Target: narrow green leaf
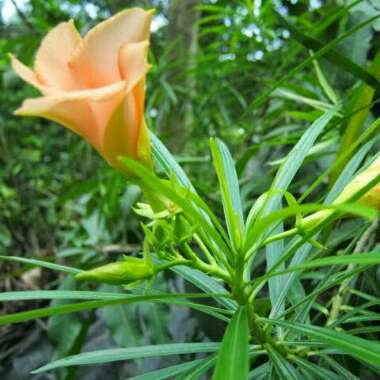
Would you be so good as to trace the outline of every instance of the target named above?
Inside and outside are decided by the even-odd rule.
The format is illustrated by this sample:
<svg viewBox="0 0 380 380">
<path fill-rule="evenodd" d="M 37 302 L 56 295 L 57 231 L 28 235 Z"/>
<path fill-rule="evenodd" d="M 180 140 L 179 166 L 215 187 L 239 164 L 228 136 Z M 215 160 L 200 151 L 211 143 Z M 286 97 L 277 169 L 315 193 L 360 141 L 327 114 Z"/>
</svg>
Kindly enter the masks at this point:
<svg viewBox="0 0 380 380">
<path fill-rule="evenodd" d="M 137 329 L 137 325 L 134 316 L 135 316 L 136 308 L 134 308 L 129 305 L 124 305 L 120 304 L 118 305 L 110 306 L 103 309 L 100 314 L 101 318 L 105 323 L 115 342 L 121 347 L 137 346 L 140 344 L 139 339 L 140 335 Z M 108 285 L 104 285 L 100 288 L 104 291 L 120 291 L 121 296 L 122 295 L 120 287 L 116 287 Z"/>
<path fill-rule="evenodd" d="M 55 264 L 47 261 L 36 259 L 20 257 L 12 256 L 0 256 L 0 260 L 14 261 L 40 267 L 44 267 L 45 268 L 63 272 L 67 273 L 76 274 L 80 272 L 81 272 L 81 270 L 74 268 L 66 266 Z"/>
<path fill-rule="evenodd" d="M 321 356 L 331 367 L 333 369 L 338 373 L 340 374 L 342 379 L 349 380 L 359 380 L 359 378 L 353 374 L 328 355 L 322 354 Z"/>
<path fill-rule="evenodd" d="M 280 190 L 283 192 L 287 191 L 288 187 L 294 178 L 305 158 L 322 131 L 331 120 L 340 110 L 340 106 L 336 105 L 319 118 L 310 126 L 287 156 L 285 162 L 281 165 L 271 186 L 271 190 Z M 274 205 L 282 198 L 282 194 L 276 194 L 270 199 L 266 208 L 272 211 Z"/>
<path fill-rule="evenodd" d="M 284 193 L 287 189 L 303 162 L 309 151 L 318 137 L 325 127 L 336 114 L 339 110 L 341 106 L 337 105 L 325 113 L 312 124 L 287 156 L 277 173 L 262 209 L 262 212 L 264 216 L 280 208 L 281 200 Z M 285 277 L 277 276 L 269 280 L 270 296 L 273 307 L 271 314 L 273 317 L 279 314 L 283 308 L 284 297 L 288 293 L 284 293 L 288 279 Z M 266 257 L 268 271 L 279 262 L 286 251 L 281 248 L 277 243 L 274 247 L 273 244 L 267 246 Z M 254 244 L 255 239 L 262 234 L 266 227 L 261 229 L 259 233 L 256 232 L 256 223 L 262 223 L 262 218 L 257 218 L 258 222 L 251 224 L 251 228 L 246 230 L 245 245 L 245 250 L 248 251 Z M 281 270 L 285 268 L 284 263 L 281 263 L 277 269 Z"/>
<path fill-rule="evenodd" d="M 340 106 L 336 106 L 325 113 L 311 125 L 288 155 L 278 171 L 272 185 L 265 203 L 263 207 L 265 215 L 279 208 L 283 194 L 287 189 L 303 162 L 306 156 L 323 129 L 336 114 L 339 110 Z M 251 229 L 247 230 L 245 247 L 249 248 L 252 244 L 257 235 L 253 233 L 255 225 L 254 223 Z"/>
<path fill-rule="evenodd" d="M 247 310 L 245 306 L 239 308 L 236 312 L 226 330 L 218 356 L 216 365 L 212 379 L 215 380 L 248 380 L 249 364 L 249 332 Z"/>
<path fill-rule="evenodd" d="M 328 193 L 326 198 L 324 204 L 332 203 L 351 178 L 354 173 L 357 169 L 364 157 L 373 142 L 373 140 L 366 144 L 355 154 L 339 177 L 334 186 Z M 300 246 L 293 255 L 290 266 L 295 266 L 304 262 L 307 258 L 312 247 L 309 243 L 299 246 L 300 241 L 303 239 L 297 236 L 287 247 L 283 257 L 289 257 L 289 253 L 292 253 L 293 247 Z M 276 303 L 273 307 L 270 317 L 274 318 L 280 314 L 280 308 L 283 302 L 289 293 L 289 290 L 293 282 L 298 276 L 297 272 L 293 272 L 285 276 L 285 279 L 282 290 Z M 369 133 L 369 136 L 373 135 L 378 128 L 380 120 L 379 118 L 379 122 L 374 122 L 364 133 Z M 306 196 L 321 182 L 322 178 L 326 177 L 326 172 L 303 194 Z M 361 141 L 359 137 L 358 142 Z"/>
<path fill-rule="evenodd" d="M 374 87 L 366 83 L 362 83 L 360 87 L 355 88 L 354 90 L 347 108 L 354 112 L 352 113 L 345 126 L 343 135 L 342 135 L 336 160 L 341 160 L 335 168 L 330 178 L 330 182 L 334 183 L 340 173 L 350 158 L 351 157 L 344 157 L 346 151 L 358 138 L 362 133 L 371 110 L 373 98 L 376 92 Z M 370 67 L 370 71 L 376 79 L 380 77 L 380 51 L 378 51 Z"/>
<path fill-rule="evenodd" d="M 271 363 L 267 362 L 263 364 L 262 364 L 253 370 L 249 373 L 249 379 L 252 380 L 267 380 L 270 372 L 270 364 Z"/>
<path fill-rule="evenodd" d="M 173 271 L 202 290 L 207 293 L 214 293 L 219 294 L 224 293 L 228 294 L 226 290 L 221 284 L 211 277 L 200 271 L 189 267 L 183 266 L 177 266 L 169 268 Z M 216 297 L 215 300 L 229 310 L 237 310 L 237 302 L 230 298 Z"/>
<path fill-rule="evenodd" d="M 205 241 L 208 241 L 211 247 L 214 241 L 227 258 L 230 253 L 230 249 L 226 243 L 208 219 L 205 219 L 204 214 L 200 211 L 198 207 L 188 200 L 183 194 L 179 194 L 174 188 L 161 180 L 157 177 L 143 165 L 133 160 L 123 157 L 119 157 L 120 161 L 126 164 L 129 170 L 133 172 L 142 179 L 145 185 L 155 192 L 163 194 L 169 199 L 182 208 L 185 213 L 191 218 L 195 225 L 199 225 L 203 232 L 202 236 Z M 219 259 L 223 259 L 222 254 Z M 215 253 L 220 251 L 214 251 Z"/>
<path fill-rule="evenodd" d="M 267 351 L 269 357 L 280 379 L 295 380 L 303 379 L 297 374 L 295 369 L 289 361 L 270 345 L 266 345 L 265 347 Z"/>
<path fill-rule="evenodd" d="M 76 354 L 80 351 L 83 344 L 86 338 L 88 330 L 92 321 L 92 315 L 88 314 L 87 319 L 85 315 L 77 314 L 73 315 L 56 315 L 49 318 L 47 325 L 47 331 L 50 343 L 51 343 L 54 349 L 53 351 L 52 360 L 56 360 L 69 355 Z M 74 277 L 70 275 L 65 277 L 59 288 L 61 289 L 65 289 L 69 292 L 76 289 L 76 283 Z M 59 379 L 64 380 L 69 380 L 73 378 L 75 370 L 73 368 L 60 370 Z M 50 306 L 55 306 L 67 304 L 68 301 L 64 299 L 54 299 Z"/>
<path fill-rule="evenodd" d="M 359 167 L 364 158 L 371 148 L 375 142 L 375 139 L 373 139 L 364 145 L 356 152 L 354 156 L 348 163 L 343 170 L 327 195 L 324 202 L 326 204 L 332 203 L 343 190 L 344 188 L 349 182 Z"/>
<path fill-rule="evenodd" d="M 323 380 L 341 380 L 343 379 L 333 372 L 327 369 L 299 357 L 294 357 L 294 361 L 302 368 L 308 373 L 314 377 L 312 378 L 315 378 Z"/>
<path fill-rule="evenodd" d="M 172 155 L 158 137 L 150 131 L 150 136 L 152 144 L 152 154 L 154 159 L 161 167 L 169 179 L 174 171 L 179 181 L 179 182 L 187 188 L 194 189 L 191 182 L 182 168 L 177 162 L 173 155 Z"/>
<path fill-rule="evenodd" d="M 306 67 L 314 60 L 324 56 L 330 51 L 336 47 L 339 43 L 352 34 L 370 24 L 380 16 L 375 16 L 368 19 L 351 29 L 337 37 L 337 38 L 326 44 L 312 56 L 304 60 L 285 75 L 280 79 L 274 83 L 275 84 L 264 93 L 256 97 L 254 101 L 249 105 L 244 113 L 242 113 L 241 118 L 245 117 L 247 113 L 258 107 L 265 102 L 270 94 L 277 88 L 285 83 L 295 75 Z"/>
<path fill-rule="evenodd" d="M 238 179 L 233 160 L 227 147 L 220 139 L 210 139 L 210 144 L 214 165 L 218 178 L 220 187 L 225 218 L 230 238 L 236 251 L 240 250 L 242 242 L 244 230 L 244 222 L 241 199 Z"/>
<path fill-rule="evenodd" d="M 347 265 L 354 264 L 358 265 L 367 266 L 376 265 L 380 263 L 380 251 L 374 251 L 376 252 L 354 254 L 350 255 L 340 256 L 334 256 L 317 259 L 308 262 L 288 269 L 291 270 L 296 270 L 313 268 L 325 266 L 338 265 Z"/>
<path fill-rule="evenodd" d="M 295 271 L 299 271 L 307 269 L 313 269 L 319 267 L 329 266 L 336 265 L 347 265 L 354 264 L 360 266 L 371 266 L 380 264 L 380 252 L 376 251 L 375 252 L 355 254 L 342 256 L 335 256 L 312 260 L 311 261 L 293 266 L 281 271 L 268 273 L 262 276 L 255 279 L 254 281 L 260 282 L 271 277 L 281 275 Z"/>
<path fill-rule="evenodd" d="M 377 78 L 367 71 L 346 57 L 335 49 L 331 49 L 324 54 L 324 58 L 333 64 L 351 74 L 356 78 L 359 78 L 375 89 L 380 89 L 380 83 Z M 297 41 L 306 47 L 307 49 L 315 51 L 321 51 L 327 45 L 312 37 L 308 36 L 303 33 L 284 18 L 283 16 L 276 12 L 278 18 L 291 33 Z M 371 21 L 377 20 L 380 15 L 370 18 Z"/>
<path fill-rule="evenodd" d="M 155 357 L 196 353 L 207 353 L 219 351 L 220 343 L 209 342 L 211 343 L 178 343 L 146 346 L 114 349 L 109 349 L 83 353 L 71 356 L 55 361 L 37 369 L 31 372 L 35 374 L 52 370 L 53 369 L 70 366 L 94 364 L 105 363 L 142 358 Z"/>
<path fill-rule="evenodd" d="M 344 203 L 340 204 L 333 204 L 329 205 L 323 204 L 306 204 L 287 207 L 271 213 L 267 216 L 260 218 L 252 232 L 256 235 L 262 234 L 275 224 L 292 216 L 296 216 L 302 212 L 303 214 L 316 212 L 322 210 L 331 210 L 337 212 L 343 213 L 347 215 L 351 214 L 372 221 L 376 219 L 377 215 L 377 211 L 373 208 L 367 207 L 357 203 Z"/>
<path fill-rule="evenodd" d="M 135 376 L 128 378 L 128 380 L 162 380 L 170 378 L 172 379 L 174 375 L 175 376 L 180 375 L 184 373 L 189 370 L 192 370 L 201 365 L 205 363 L 207 359 L 201 359 L 179 364 L 161 369 L 152 371 L 141 375 Z"/>
<path fill-rule="evenodd" d="M 318 110 L 325 112 L 333 107 L 334 106 L 330 104 L 319 100 L 303 96 L 296 93 L 285 88 L 278 88 L 273 92 L 272 96 L 277 97 L 283 98 L 287 99 L 292 100 L 301 104 L 305 104 L 310 106 Z"/>
<path fill-rule="evenodd" d="M 118 299 L 128 297 L 128 295 L 119 293 L 104 292 L 96 291 L 80 291 L 72 290 L 74 291 L 62 290 L 35 290 L 31 291 L 24 291 L 6 292 L 0 293 L 0 302 L 10 301 L 33 300 L 43 299 L 54 300 L 62 299 L 77 300 L 97 300 Z"/>
<path fill-rule="evenodd" d="M 363 339 L 358 337 L 352 336 L 344 332 L 338 332 L 332 329 L 315 326 L 296 324 L 281 320 L 263 319 L 265 321 L 271 324 L 281 326 L 288 329 L 296 331 L 301 334 L 304 334 L 325 344 L 377 368 L 380 368 L 380 344 L 377 342 Z"/>
<path fill-rule="evenodd" d="M 319 82 L 322 88 L 327 96 L 331 101 L 332 103 L 336 104 L 339 102 L 337 94 L 335 92 L 328 82 L 320 67 L 320 66 L 317 60 L 313 61 L 314 66 L 317 76 Z"/>
<path fill-rule="evenodd" d="M 196 195 L 196 191 L 191 182 L 182 168 L 178 163 L 174 157 L 168 150 L 160 140 L 150 131 L 150 135 L 152 142 L 152 154 L 154 159 L 161 167 L 168 178 L 172 178 L 172 174 L 174 173 L 180 184 L 191 191 L 189 194 L 189 198 L 196 203 L 200 210 L 199 211 L 206 220 L 210 223 L 214 223 L 217 228 L 222 234 L 224 237 L 224 231 L 219 222 L 206 203 L 201 200 L 201 198 Z"/>
<path fill-rule="evenodd" d="M 199 380 L 200 376 L 201 376 L 210 368 L 214 365 L 217 358 L 218 357 L 214 354 L 195 369 L 186 374 L 179 379 L 177 380 Z"/>
<path fill-rule="evenodd" d="M 162 294 L 156 295 L 134 296 L 125 296 L 114 299 L 89 301 L 85 302 L 37 309 L 0 316 L 0 325 L 17 323 L 50 316 L 55 315 L 65 314 L 87 310 L 91 310 L 112 305 L 133 303 L 136 302 L 163 302 L 167 303 L 170 299 L 185 298 L 201 298 L 205 297 L 204 293 L 200 293 L 198 294 Z"/>
<path fill-rule="evenodd" d="M 265 249 L 266 257 L 266 271 L 270 272 L 273 266 L 276 262 L 278 257 L 284 250 L 284 240 L 279 240 L 267 245 Z M 280 276 L 272 278 L 268 281 L 269 295 L 271 303 L 271 307 L 276 301 L 279 297 L 283 288 L 284 279 Z M 279 223 L 273 231 L 273 234 L 282 233 L 284 229 L 283 223 Z M 283 332 L 281 327 L 276 327 L 276 333 L 278 337 L 281 337 Z M 285 303 L 283 302 L 279 307 L 279 312 L 282 313 L 285 309 Z"/>
</svg>

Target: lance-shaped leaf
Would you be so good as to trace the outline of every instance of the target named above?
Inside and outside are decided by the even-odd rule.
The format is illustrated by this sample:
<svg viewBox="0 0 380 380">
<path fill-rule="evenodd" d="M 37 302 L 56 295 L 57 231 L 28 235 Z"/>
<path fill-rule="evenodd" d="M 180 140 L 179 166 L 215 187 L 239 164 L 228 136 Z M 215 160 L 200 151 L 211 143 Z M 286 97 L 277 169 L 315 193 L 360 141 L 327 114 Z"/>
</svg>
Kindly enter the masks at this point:
<svg viewBox="0 0 380 380">
<path fill-rule="evenodd" d="M 212 380 L 248 380 L 249 364 L 249 334 L 247 310 L 246 307 L 240 307 L 235 314 L 226 330 L 218 356 L 217 361 Z"/>
<path fill-rule="evenodd" d="M 224 213 L 229 235 L 235 249 L 238 250 L 241 248 L 244 230 L 244 223 L 241 199 L 238 179 L 233 160 L 227 147 L 220 139 L 211 139 L 210 144 L 214 165 L 218 177 L 222 200 Z"/>
</svg>

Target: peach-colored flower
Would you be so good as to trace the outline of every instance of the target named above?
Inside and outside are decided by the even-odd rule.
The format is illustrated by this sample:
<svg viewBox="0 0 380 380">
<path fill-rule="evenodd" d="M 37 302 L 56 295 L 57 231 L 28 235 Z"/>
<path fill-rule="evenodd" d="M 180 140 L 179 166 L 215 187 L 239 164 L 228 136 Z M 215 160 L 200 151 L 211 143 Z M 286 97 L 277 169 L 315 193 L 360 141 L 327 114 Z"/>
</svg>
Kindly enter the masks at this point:
<svg viewBox="0 0 380 380">
<path fill-rule="evenodd" d="M 21 78 L 35 87 L 42 93 L 42 97 L 25 100 L 21 107 L 15 111 L 15 115 L 40 116 L 58 122 L 81 136 L 93 146 L 114 167 L 124 170 L 122 165 L 118 160 L 118 156 L 124 155 L 150 165 L 150 145 L 148 133 L 144 120 L 145 77 L 149 67 L 147 59 L 152 12 L 137 8 L 133 8 L 117 14 L 91 29 L 83 39 L 79 34 L 72 20 L 60 24 L 50 31 L 43 40 L 37 52 L 33 71 L 11 56 L 12 66 Z"/>
</svg>

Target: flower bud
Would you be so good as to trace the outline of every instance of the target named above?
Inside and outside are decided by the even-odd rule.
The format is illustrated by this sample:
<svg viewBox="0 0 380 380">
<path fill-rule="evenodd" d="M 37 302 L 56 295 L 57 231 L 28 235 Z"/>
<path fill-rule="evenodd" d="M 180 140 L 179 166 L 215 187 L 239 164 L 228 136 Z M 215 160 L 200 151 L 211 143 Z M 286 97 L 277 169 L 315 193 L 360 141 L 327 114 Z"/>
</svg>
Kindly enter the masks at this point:
<svg viewBox="0 0 380 380">
<path fill-rule="evenodd" d="M 342 192 L 334 202 L 334 204 L 342 203 L 350 199 L 353 195 L 367 184 L 376 178 L 380 173 L 380 157 L 378 157 L 369 167 L 358 175 L 346 186 Z M 372 207 L 380 210 L 380 183 L 374 186 L 359 199 L 358 202 L 366 206 Z"/>
<path fill-rule="evenodd" d="M 350 200 L 355 194 L 372 181 L 380 174 L 380 157 L 378 157 L 369 167 L 357 175 L 352 181 L 348 183 L 340 194 L 333 203 L 334 205 L 341 204 Z M 365 206 L 372 207 L 380 211 L 380 183 L 374 186 L 358 199 L 357 202 Z M 335 210 L 321 210 L 303 219 L 299 226 L 302 229 L 307 230 L 313 228 L 313 227 L 329 217 Z"/>
<path fill-rule="evenodd" d="M 127 284 L 138 281 L 145 280 L 152 278 L 154 274 L 154 267 L 150 262 L 144 259 L 132 257 L 124 257 L 123 261 L 107 264 L 94 269 L 80 272 L 76 276 L 76 280 L 94 281 L 92 282 L 111 284 Z"/>
<path fill-rule="evenodd" d="M 173 223 L 173 233 L 174 237 L 176 240 L 176 242 L 181 243 L 186 242 L 192 239 L 192 237 L 195 232 L 197 228 L 197 226 L 191 225 L 190 224 L 182 215 L 179 215 L 174 218 Z"/>
</svg>

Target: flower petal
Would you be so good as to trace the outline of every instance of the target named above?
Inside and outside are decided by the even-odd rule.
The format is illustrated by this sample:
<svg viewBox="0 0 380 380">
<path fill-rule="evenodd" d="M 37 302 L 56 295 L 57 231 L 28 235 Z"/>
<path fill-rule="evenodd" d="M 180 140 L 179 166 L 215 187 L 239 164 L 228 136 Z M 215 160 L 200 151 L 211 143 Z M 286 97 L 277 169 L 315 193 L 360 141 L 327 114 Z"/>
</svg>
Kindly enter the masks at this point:
<svg viewBox="0 0 380 380">
<path fill-rule="evenodd" d="M 39 49 L 37 52 L 34 69 L 37 76 L 44 85 L 60 90 L 75 90 L 80 88 L 68 64 L 69 61 L 73 56 L 81 41 L 81 38 L 72 20 L 61 23 L 51 30 L 42 41 Z"/>
<path fill-rule="evenodd" d="M 128 43 L 139 42 L 144 41 L 149 39 L 149 33 L 152 11 L 145 11 L 139 8 L 134 8 L 121 12 L 91 29 L 83 39 L 75 54 L 69 63 L 72 70 L 76 77 L 80 78 L 82 86 L 86 88 L 93 88 L 107 85 L 121 79 L 118 64 L 119 51 L 121 47 Z"/>
<path fill-rule="evenodd" d="M 12 67 L 14 70 L 19 76 L 22 79 L 36 88 L 41 92 L 44 94 L 46 94 L 50 92 L 48 87 L 47 87 L 42 84 L 37 76 L 34 71 L 29 68 L 17 59 L 14 55 L 10 54 L 11 62 Z"/>
<path fill-rule="evenodd" d="M 97 135 L 96 120 L 87 101 L 85 100 L 77 100 L 59 99 L 56 97 L 42 97 L 38 98 L 30 99 L 25 100 L 20 108 L 15 111 L 15 115 L 26 116 L 31 116 L 42 117 L 56 122 L 62 125 L 83 137 L 91 144 L 98 149 L 99 144 Z"/>
<path fill-rule="evenodd" d="M 148 64 L 147 59 L 149 44 L 149 40 L 144 41 L 135 43 L 128 43 L 122 46 L 119 52 L 118 62 L 119 66 L 119 71 L 122 79 L 126 81 L 128 90 L 130 90 L 144 77 L 151 66 Z"/>
<path fill-rule="evenodd" d="M 133 143 L 136 147 L 135 156 L 138 157 L 139 148 L 138 148 L 141 129 L 144 118 L 145 86 L 145 76 L 150 67 L 147 61 L 147 57 L 149 45 L 149 41 L 143 41 L 138 43 L 132 43 L 124 45 L 119 54 L 119 68 L 122 78 L 126 81 L 128 90 L 131 89 L 133 93 L 137 124 L 134 130 L 133 136 L 131 136 Z"/>
<path fill-rule="evenodd" d="M 107 159 L 110 165 L 125 172 L 125 167 L 118 159 L 119 156 L 127 156 L 143 162 L 146 166 L 151 166 L 150 143 L 148 132 L 144 122 L 142 111 L 137 103 L 136 93 L 131 90 L 125 97 L 113 114 L 105 129 L 103 140 L 102 152 L 103 156 Z"/>
<path fill-rule="evenodd" d="M 134 137 L 138 123 L 136 119 L 136 113 L 135 100 L 132 93 L 128 93 L 113 114 L 105 129 L 102 150 L 104 156 L 107 157 L 108 162 L 113 166 L 120 166 L 117 157 L 121 155 L 137 158 L 136 153 L 137 149 Z"/>
<path fill-rule="evenodd" d="M 101 150 L 105 124 L 103 113 L 112 114 L 111 105 L 115 108 L 125 92 L 125 82 L 119 82 L 112 85 L 93 90 L 73 91 L 51 96 L 25 100 L 22 107 L 15 111 L 15 115 L 30 116 L 39 116 L 59 123 L 72 130 L 84 138 L 99 151 Z"/>
</svg>

